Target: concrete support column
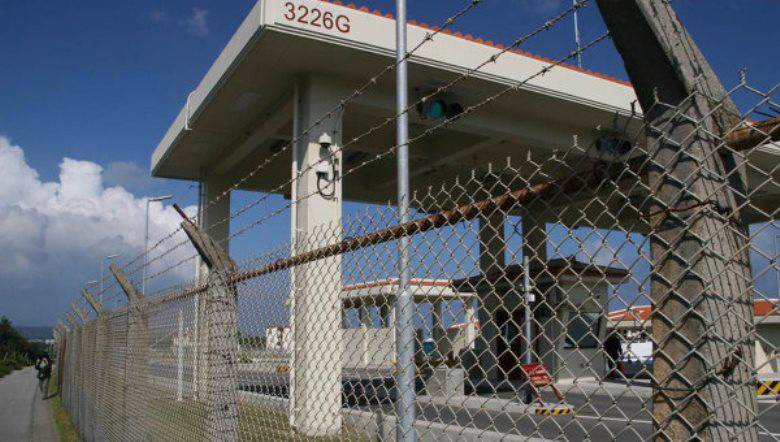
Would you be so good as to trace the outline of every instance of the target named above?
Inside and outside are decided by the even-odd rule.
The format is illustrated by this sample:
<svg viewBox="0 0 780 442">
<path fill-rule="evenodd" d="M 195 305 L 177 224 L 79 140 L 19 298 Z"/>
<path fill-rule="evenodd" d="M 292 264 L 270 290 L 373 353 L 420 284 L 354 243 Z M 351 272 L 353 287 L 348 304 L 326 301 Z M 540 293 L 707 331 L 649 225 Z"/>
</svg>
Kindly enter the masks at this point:
<svg viewBox="0 0 780 442">
<path fill-rule="evenodd" d="M 360 324 L 361 328 L 372 328 L 372 320 L 371 315 L 370 306 L 363 304 L 362 303 L 358 310 L 359 314 Z"/>
<path fill-rule="evenodd" d="M 379 307 L 379 314 L 381 322 L 381 327 L 391 327 L 394 323 L 394 310 L 389 302 L 390 301 L 385 300 Z"/>
<path fill-rule="evenodd" d="M 475 344 L 474 343 L 476 336 L 475 316 L 474 303 L 470 297 L 465 303 L 464 307 L 465 309 L 464 322 L 466 323 L 465 334 L 465 340 L 466 348 L 473 348 Z"/>
<path fill-rule="evenodd" d="M 479 301 L 478 315 L 480 323 L 480 332 L 478 337 L 475 341 L 475 349 L 479 368 L 473 376 L 487 380 L 489 387 L 494 387 L 499 377 L 497 347 L 497 341 L 500 333 L 495 316 L 502 303 L 502 293 L 498 292 L 495 286 L 490 284 L 483 284 L 478 291 Z M 501 212 L 496 212 L 488 216 L 479 218 L 479 264 L 480 272 L 484 275 L 505 270 L 505 254 L 506 246 L 504 230 L 505 214 Z"/>
<path fill-rule="evenodd" d="M 547 265 L 547 241 L 546 222 L 539 214 L 544 213 L 545 207 L 537 210 L 530 210 L 523 215 L 522 220 L 523 250 L 523 256 L 528 258 L 529 268 L 534 269 L 544 269 Z M 541 311 L 540 302 L 545 302 L 543 297 L 537 297 L 537 302 L 531 304 L 532 312 L 531 318 L 532 322 L 531 326 L 532 334 L 535 334 L 534 330 L 540 325 L 539 330 L 541 332 L 545 324 L 539 324 L 539 317 Z M 531 347 L 532 362 L 539 362 L 540 355 L 534 351 L 535 342 L 539 342 L 540 347 L 544 347 L 544 336 L 538 337 L 534 340 L 534 336 L 529 337 L 525 336 L 523 342 L 524 351 Z M 543 278 L 547 274 L 543 271 L 539 273 L 530 273 L 531 290 L 534 291 L 537 286 L 535 279 Z M 554 362 L 551 357 L 543 358 L 544 362 L 550 363 Z M 554 368 L 548 365 L 548 369 L 552 370 Z M 543 354 L 545 349 L 539 348 Z M 554 328 L 554 322 L 549 325 Z M 553 328 L 551 332 L 557 330 Z"/>
<path fill-rule="evenodd" d="M 371 306 L 365 304 L 361 304 L 358 310 L 359 314 L 361 340 L 360 338 L 361 347 L 360 349 L 362 356 L 362 362 L 364 366 L 368 365 L 371 359 L 369 344 L 369 338 L 371 334 L 370 330 L 372 327 Z"/>
<path fill-rule="evenodd" d="M 442 326 L 442 320 L 444 311 L 443 308 L 443 304 L 441 300 L 433 301 L 431 310 L 432 318 L 432 336 L 435 346 L 434 358 L 439 359 L 445 358 L 451 349 L 451 343 L 447 340 L 447 336 L 443 327 Z"/>
<path fill-rule="evenodd" d="M 223 195 L 231 184 L 228 178 L 219 176 L 210 176 L 206 175 L 201 182 L 200 204 L 201 210 L 197 225 L 204 231 L 220 246 L 227 252 L 229 252 L 230 221 L 224 221 L 230 214 L 230 194 Z M 207 381 L 207 371 L 204 367 L 208 352 L 209 330 L 206 310 L 205 293 L 199 293 L 194 296 L 194 304 L 195 315 L 193 323 L 194 328 L 193 337 L 193 375 L 192 384 L 193 394 L 196 398 L 200 398 L 204 386 Z M 199 255 L 196 259 L 196 278 L 201 285 L 207 283 L 210 270 Z"/>
<path fill-rule="evenodd" d="M 292 426 L 305 436 L 337 435 L 341 430 L 341 373 L 344 348 L 341 327 L 341 303 L 339 299 L 342 287 L 341 256 L 335 256 L 296 267 L 293 273 L 292 329 L 295 353 L 292 359 L 290 415 Z M 340 241 L 342 236 L 341 221 L 342 208 L 341 153 L 333 153 L 342 143 L 341 113 L 337 112 L 313 126 L 318 121 L 335 107 L 347 92 L 329 79 L 321 77 L 310 77 L 299 81 L 295 117 L 298 127 L 303 129 L 313 127 L 298 143 L 294 161 L 301 173 L 296 182 L 295 194 L 297 198 L 293 226 L 296 238 L 295 253 L 300 253 Z M 324 148 L 319 143 L 320 138 L 330 138 L 330 149 Z"/>
</svg>

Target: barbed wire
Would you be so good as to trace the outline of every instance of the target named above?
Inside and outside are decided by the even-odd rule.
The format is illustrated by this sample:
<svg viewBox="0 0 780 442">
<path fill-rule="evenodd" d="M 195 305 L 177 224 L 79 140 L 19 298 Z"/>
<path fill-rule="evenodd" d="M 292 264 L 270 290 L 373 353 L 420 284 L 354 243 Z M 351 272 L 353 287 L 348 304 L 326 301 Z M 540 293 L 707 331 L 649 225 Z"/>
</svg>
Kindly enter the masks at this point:
<svg viewBox="0 0 780 442">
<path fill-rule="evenodd" d="M 400 116 L 409 112 L 430 99 L 446 91 L 465 79 L 470 78 L 476 73 L 489 64 L 497 62 L 500 57 L 522 45 L 532 38 L 551 29 L 562 20 L 577 10 L 585 6 L 589 0 L 574 3 L 562 12 L 550 18 L 531 31 L 516 39 L 509 45 L 498 51 L 476 66 L 467 70 L 459 76 L 418 99 L 403 110 L 375 125 L 332 151 L 333 156 L 337 154 L 397 120 Z M 295 176 L 287 180 L 231 214 L 209 226 L 207 231 L 218 225 L 237 217 L 293 184 L 307 172 L 329 159 L 321 158 L 297 172 Z M 223 243 L 238 236 L 268 220 L 282 213 L 289 208 L 319 193 L 314 191 L 286 204 L 236 232 L 219 243 Z M 383 154 L 379 154 L 374 159 L 364 161 L 337 178 L 340 179 L 367 165 L 377 161 L 394 152 L 397 146 L 392 146 Z M 193 255 L 166 269 L 169 270 L 197 257 Z M 562 64 L 571 59 L 572 53 L 567 57 L 552 65 L 556 66 Z M 422 135 L 427 136 L 444 126 L 439 125 L 432 130 L 427 131 Z M 185 240 L 175 246 L 175 250 L 189 241 Z M 172 249 L 156 257 L 160 258 L 170 253 Z M 426 34 L 432 37 L 436 32 Z M 581 48 L 580 54 L 587 48 Z M 449 118 L 443 123 L 450 123 Z M 412 51 L 406 53 L 411 55 Z M 160 272 L 154 274 L 159 276 Z"/>
<path fill-rule="evenodd" d="M 609 37 L 609 32 L 605 33 L 583 46 L 572 51 L 562 58 L 548 64 L 537 72 L 514 84 L 488 97 L 477 103 L 464 108 L 463 112 L 425 130 L 417 136 L 410 139 L 409 144 L 416 142 L 430 135 L 439 130 L 448 126 L 508 93 L 519 89 L 533 80 L 547 74 L 553 68 L 560 65 L 573 58 L 580 55 Z M 260 223 L 282 212 L 288 208 L 318 193 L 314 191 L 286 204 L 282 207 L 240 229 L 239 231 L 222 240 L 216 242 L 221 244 L 255 227 Z M 361 168 L 378 161 L 394 153 L 400 145 L 396 144 L 391 146 L 386 150 L 377 154 L 371 159 L 365 160 L 342 174 L 338 179 L 343 179 Z M 152 275 L 148 279 L 155 278 L 197 257 L 196 253 Z M 410 106 L 402 112 L 407 112 L 414 106 Z M 397 115 L 403 114 L 400 111 Z"/>
<path fill-rule="evenodd" d="M 260 164 L 210 201 L 198 208 L 200 213 L 193 217 L 193 222 L 197 222 L 202 212 L 227 196 L 250 178 L 253 177 L 296 143 L 307 136 L 309 132 L 331 117 L 345 109 L 348 104 L 362 95 L 379 81 L 382 77 L 396 69 L 400 61 L 394 61 L 372 77 L 323 115 L 300 134 L 274 152 Z M 409 58 L 437 35 L 449 28 L 459 19 L 480 4 L 484 0 L 470 0 L 467 5 L 442 22 L 441 26 L 434 27 L 432 31 L 428 31 L 420 42 L 405 54 L 404 60 Z M 183 230 L 180 226 L 157 241 L 143 252 L 120 267 L 124 271 Z M 189 243 L 186 238 L 179 242 L 151 261 L 145 260 L 142 264 L 127 272 L 129 277 L 145 267 Z M 225 218 L 204 227 L 204 231 L 209 232 L 215 227 L 246 212 L 260 203 L 258 202 L 242 208 Z M 307 171 L 316 166 L 312 165 L 305 170 L 300 171 L 295 178 L 276 189 L 285 187 L 301 177 Z M 102 276 L 102 282 L 112 282 L 111 274 Z M 97 294 L 102 295 L 107 288 Z M 112 285 L 112 287 L 116 286 L 115 280 Z"/>
<path fill-rule="evenodd" d="M 402 115 L 409 112 L 420 104 L 451 88 L 463 80 L 471 77 L 489 64 L 494 63 L 504 54 L 513 50 L 535 36 L 549 30 L 564 18 L 585 5 L 589 0 L 575 2 L 565 10 L 531 31 L 518 38 L 475 67 L 467 69 L 464 73 L 420 98 L 405 109 L 386 119 L 334 150 L 334 154 L 341 152 L 396 120 Z M 590 44 L 570 53 L 565 57 L 547 66 L 522 82 L 513 85 L 477 104 L 468 107 L 459 115 L 447 119 L 410 140 L 410 144 L 430 135 L 438 130 L 447 126 L 512 90 L 517 89 L 531 80 L 547 73 L 551 68 L 562 64 L 604 39 L 607 33 Z M 309 171 L 326 159 L 321 159 L 298 171 L 295 176 L 224 218 L 206 227 L 206 231 L 243 214 L 267 199 L 275 193 L 291 185 Z M 397 67 L 397 62 L 389 65 L 323 116 L 292 141 L 284 146 L 285 151 L 319 124 L 332 116 L 335 111 L 343 108 L 346 104 L 362 94 L 381 77 Z M 294 205 L 319 193 L 311 192 L 261 217 L 218 242 L 222 244 L 241 235 L 268 220 L 282 213 Z M 427 42 L 477 5 L 481 1 L 474 1 L 454 15 L 448 18 L 441 27 L 435 28 L 434 32 L 428 32 L 421 42 L 405 55 L 407 59 Z M 395 145 L 369 159 L 365 160 L 349 169 L 337 178 L 341 179 L 368 165 L 379 161 L 395 152 L 399 146 Z M 277 151 L 251 172 L 202 208 L 213 205 L 251 176 L 279 156 L 281 152 Z M 144 267 L 148 267 L 189 243 L 186 238 L 167 250 L 128 272 L 128 276 L 134 275 Z M 169 234 L 155 242 L 153 246 L 121 267 L 125 269 L 182 231 L 180 226 Z M 165 268 L 146 277 L 146 281 L 151 281 L 184 264 L 195 259 L 198 254 L 192 254 Z M 118 285 L 115 281 L 102 291 L 97 293 L 98 297 Z M 110 273 L 103 278 L 104 282 L 112 279 Z M 121 292 L 111 297 L 113 299 L 121 298 Z"/>
<path fill-rule="evenodd" d="M 307 137 L 310 132 L 326 120 L 343 111 L 347 105 L 362 95 L 372 87 L 377 84 L 380 79 L 390 72 L 394 71 L 401 61 L 396 60 L 388 65 L 361 85 L 345 98 L 341 99 L 337 105 L 321 116 L 301 133 L 294 136 L 292 140 L 276 150 L 268 157 L 260 163 L 251 171 L 245 175 L 204 205 L 199 208 L 201 212 L 220 201 L 266 167 L 299 141 Z M 405 54 L 404 60 L 409 58 L 437 35 L 454 25 L 456 21 L 483 2 L 483 0 L 469 0 L 468 4 L 453 15 L 444 20 L 440 26 L 434 27 L 432 31 L 428 31 L 420 42 Z M 236 213 L 209 226 L 203 226 L 206 233 L 215 227 L 239 215 L 246 210 L 239 209 Z M 168 239 L 172 238 L 177 233 L 181 231 L 181 226 L 154 244 L 147 252 L 155 249 Z M 143 253 L 122 267 L 125 268 L 141 259 Z M 198 222 L 200 213 L 193 217 L 193 222 Z"/>
<path fill-rule="evenodd" d="M 336 154 L 344 151 L 345 149 L 393 122 L 419 105 L 449 89 L 461 81 L 470 77 L 487 65 L 496 62 L 502 55 L 515 49 L 533 37 L 549 29 L 572 13 L 586 4 L 590 0 L 584 0 L 573 4 L 563 12 L 551 18 L 532 31 L 515 40 L 512 44 L 502 49 L 475 67 L 469 69 L 464 73 L 444 85 L 421 97 L 401 112 L 385 119 L 382 123 L 373 126 L 348 142 L 334 149 L 331 153 Z M 227 217 L 212 224 L 207 231 L 215 226 L 223 223 L 244 213 L 253 207 L 269 198 L 271 194 L 277 193 L 301 178 L 307 172 L 329 160 L 321 158 L 297 172 L 295 176 L 251 202 Z M 437 33 L 428 33 L 432 36 Z M 408 56 L 414 52 L 408 52 Z"/>
</svg>

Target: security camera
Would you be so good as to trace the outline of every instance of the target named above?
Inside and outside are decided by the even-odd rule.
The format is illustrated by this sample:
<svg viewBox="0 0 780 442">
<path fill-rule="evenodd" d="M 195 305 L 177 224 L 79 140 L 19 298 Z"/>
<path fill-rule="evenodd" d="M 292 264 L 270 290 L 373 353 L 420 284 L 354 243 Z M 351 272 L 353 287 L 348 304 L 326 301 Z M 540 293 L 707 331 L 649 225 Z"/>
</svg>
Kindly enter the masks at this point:
<svg viewBox="0 0 780 442">
<path fill-rule="evenodd" d="M 329 149 L 332 144 L 332 140 L 328 133 L 323 133 L 320 137 L 318 141 L 318 142 L 323 149 Z"/>
<path fill-rule="evenodd" d="M 332 139 L 328 133 L 323 133 L 319 138 L 318 142 L 320 146 L 320 159 L 315 166 L 315 171 L 317 179 L 316 183 L 319 194 L 326 199 L 330 199 L 334 197 L 336 189 L 335 181 L 338 179 L 338 160 L 335 156 L 334 152 L 331 151 Z"/>
</svg>

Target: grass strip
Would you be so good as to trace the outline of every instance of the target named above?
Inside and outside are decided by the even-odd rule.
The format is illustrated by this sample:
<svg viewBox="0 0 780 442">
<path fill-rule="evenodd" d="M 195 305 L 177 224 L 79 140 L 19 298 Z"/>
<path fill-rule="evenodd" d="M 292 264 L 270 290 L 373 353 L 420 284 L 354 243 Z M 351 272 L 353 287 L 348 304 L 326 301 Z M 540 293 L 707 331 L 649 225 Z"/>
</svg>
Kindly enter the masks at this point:
<svg viewBox="0 0 780 442">
<path fill-rule="evenodd" d="M 61 396 L 57 390 L 56 381 L 56 376 L 53 375 L 49 385 L 49 398 L 48 400 L 56 429 L 60 437 L 60 441 L 67 442 L 76 442 L 80 441 L 78 434 L 68 413 L 61 401 Z"/>
</svg>

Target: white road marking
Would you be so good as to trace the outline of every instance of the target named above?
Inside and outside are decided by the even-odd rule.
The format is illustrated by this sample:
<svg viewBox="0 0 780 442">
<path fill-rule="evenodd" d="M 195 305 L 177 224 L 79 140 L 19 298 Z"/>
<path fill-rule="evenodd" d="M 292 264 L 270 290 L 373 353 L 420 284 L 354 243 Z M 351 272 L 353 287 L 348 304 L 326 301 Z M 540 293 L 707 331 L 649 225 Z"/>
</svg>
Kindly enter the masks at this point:
<svg viewBox="0 0 780 442">
<path fill-rule="evenodd" d="M 648 420 L 634 419 L 627 418 L 605 417 L 594 416 L 588 415 L 574 414 L 573 417 L 575 418 L 592 419 L 597 420 L 619 422 L 623 422 L 627 424 L 635 423 L 646 424 L 652 424 L 652 422 Z M 774 438 L 780 438 L 780 433 L 774 433 L 759 431 L 758 434 L 766 436 L 770 436 Z"/>
</svg>

